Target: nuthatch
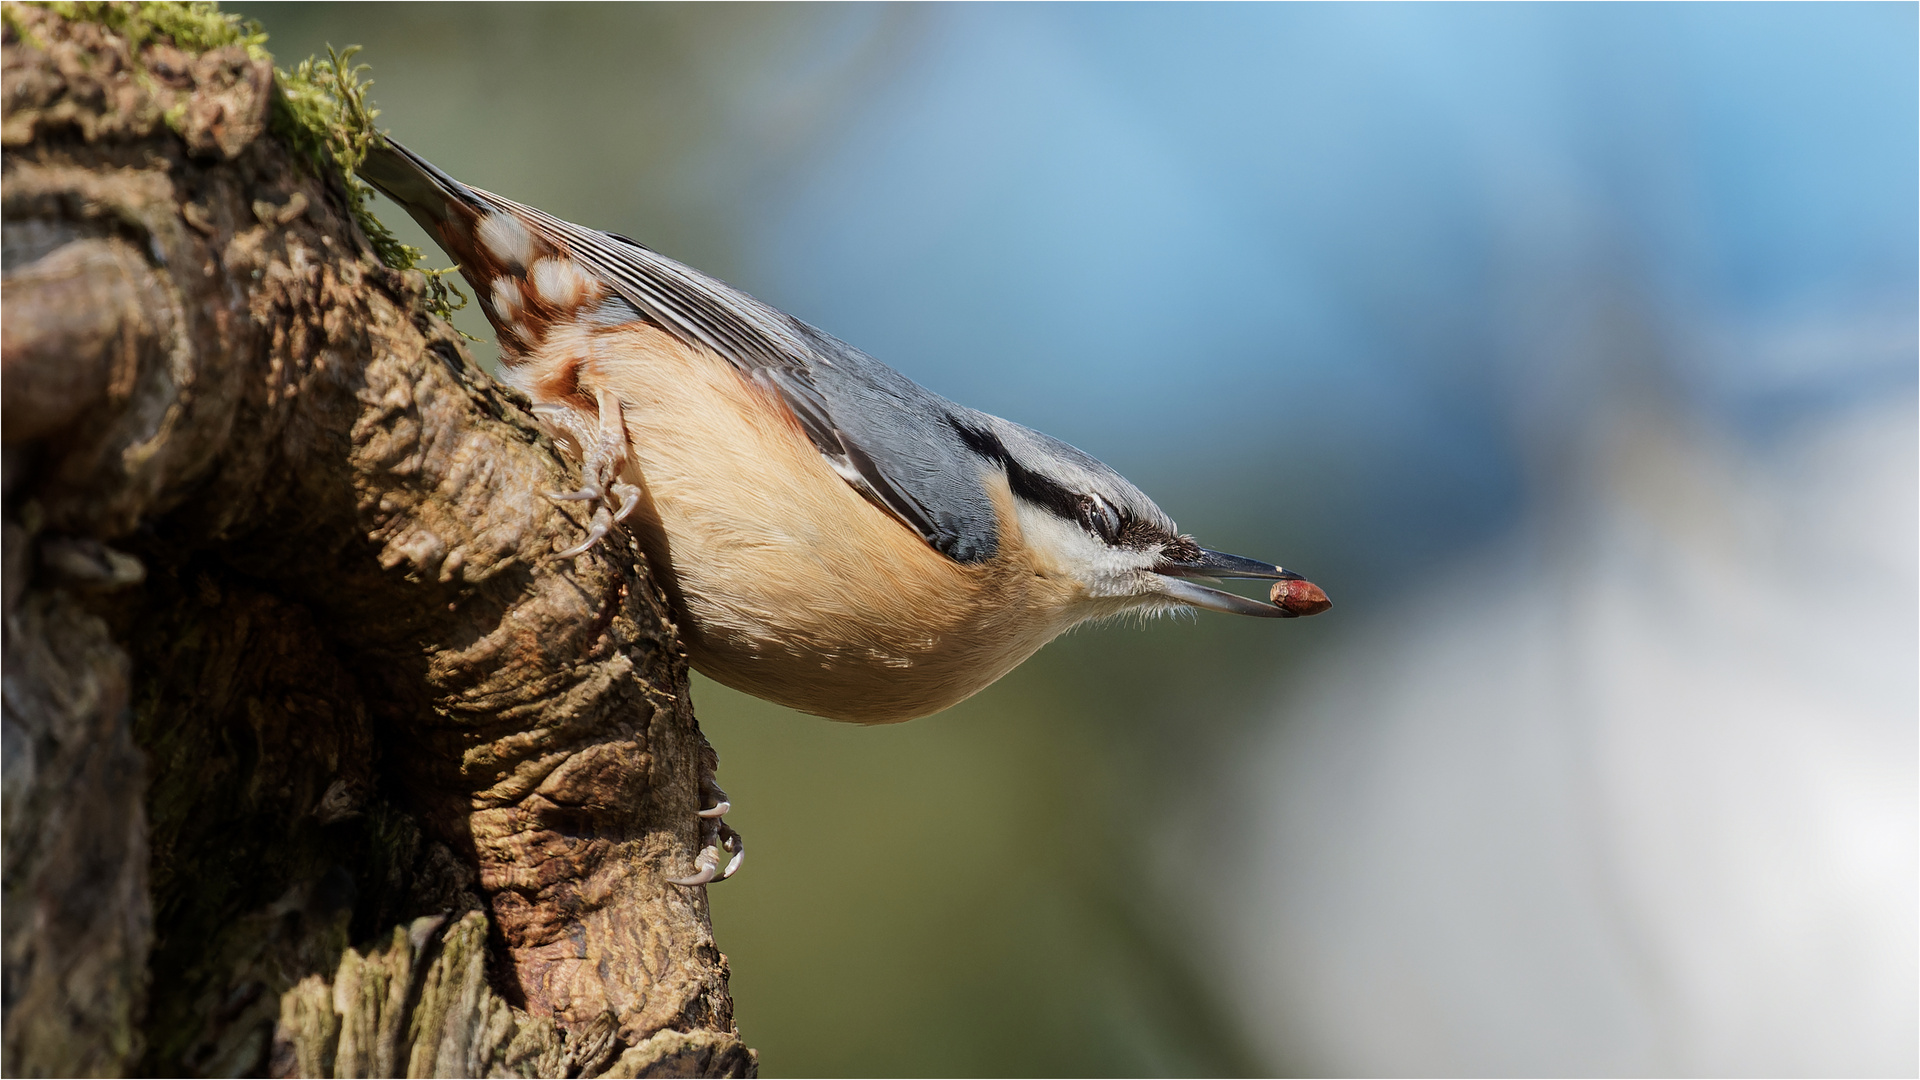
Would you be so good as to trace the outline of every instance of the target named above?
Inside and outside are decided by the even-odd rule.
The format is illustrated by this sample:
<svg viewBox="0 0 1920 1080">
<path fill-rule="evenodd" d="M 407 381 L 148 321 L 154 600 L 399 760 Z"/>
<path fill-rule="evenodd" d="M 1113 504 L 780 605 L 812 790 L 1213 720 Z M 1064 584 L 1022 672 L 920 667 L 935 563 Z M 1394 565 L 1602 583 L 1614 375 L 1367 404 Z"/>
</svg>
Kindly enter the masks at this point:
<svg viewBox="0 0 1920 1080">
<path fill-rule="evenodd" d="M 1196 608 L 1275 618 L 1318 613 L 1326 596 L 1291 570 L 1198 547 L 1141 491 L 1101 462 L 1062 441 L 938 397 L 873 358 L 711 277 L 617 235 L 589 229 L 461 183 L 390 139 L 370 154 L 360 172 L 408 211 L 456 259 L 497 335 L 505 378 L 533 399 L 539 419 L 583 465 L 583 489 L 559 496 L 593 505 L 588 537 L 562 556 L 578 555 L 626 519 L 672 605 L 693 668 L 726 685 L 812 714 L 859 723 L 893 723 L 943 710 L 988 686 L 1060 633 L 1086 620 Z M 1208 587 L 1195 578 L 1274 579 L 1273 605 Z"/>
</svg>

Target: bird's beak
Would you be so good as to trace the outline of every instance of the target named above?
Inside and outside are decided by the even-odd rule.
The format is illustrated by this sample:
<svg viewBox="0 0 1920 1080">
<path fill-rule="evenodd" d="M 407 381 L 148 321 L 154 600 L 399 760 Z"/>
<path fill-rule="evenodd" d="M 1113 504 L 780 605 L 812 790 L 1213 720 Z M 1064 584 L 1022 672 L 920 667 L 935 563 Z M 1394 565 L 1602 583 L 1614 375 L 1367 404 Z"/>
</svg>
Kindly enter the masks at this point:
<svg viewBox="0 0 1920 1080">
<path fill-rule="evenodd" d="M 1317 614 L 1331 606 L 1323 591 L 1293 571 L 1239 556 L 1201 549 L 1198 557 L 1191 559 L 1163 559 L 1152 568 L 1160 579 L 1162 591 L 1169 597 L 1191 606 L 1228 613 L 1274 618 L 1291 618 Z M 1271 594 L 1274 603 L 1267 603 L 1198 584 L 1192 578 L 1235 578 L 1275 580 Z"/>
</svg>

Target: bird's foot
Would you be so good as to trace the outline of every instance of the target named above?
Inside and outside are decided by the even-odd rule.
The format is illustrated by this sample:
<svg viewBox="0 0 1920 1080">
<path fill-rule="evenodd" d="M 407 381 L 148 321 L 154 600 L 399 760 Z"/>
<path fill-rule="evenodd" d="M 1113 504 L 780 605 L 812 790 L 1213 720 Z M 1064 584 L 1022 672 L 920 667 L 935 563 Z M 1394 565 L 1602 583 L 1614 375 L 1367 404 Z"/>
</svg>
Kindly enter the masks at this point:
<svg viewBox="0 0 1920 1080">
<path fill-rule="evenodd" d="M 557 501 L 593 500 L 597 502 L 592 511 L 586 536 L 579 544 L 556 553 L 556 558 L 571 558 L 584 553 L 592 548 L 611 531 L 615 524 L 625 519 L 637 505 L 640 492 L 636 486 L 617 480 L 609 484 L 612 498 L 619 499 L 618 509 L 610 509 L 610 500 L 605 492 L 589 488 L 574 492 L 553 493 L 549 496 Z"/>
<path fill-rule="evenodd" d="M 739 834 L 722 820 L 732 807 L 729 800 L 712 775 L 713 758 L 709 756 L 709 762 L 701 781 L 701 794 L 705 808 L 698 811 L 701 849 L 695 858 L 695 873 L 683 878 L 670 879 L 670 883 L 685 886 L 698 886 L 727 879 L 739 870 L 744 858 L 744 842 Z M 719 865 L 723 851 L 730 856 L 724 868 Z"/>
<path fill-rule="evenodd" d="M 637 486 L 620 479 L 629 457 L 629 446 L 622 404 L 617 396 L 601 389 L 598 393 L 598 425 L 593 438 L 577 440 L 586 447 L 582 487 L 573 491 L 547 493 L 554 501 L 584 501 L 592 505 L 587 534 L 581 543 L 557 553 L 557 558 L 571 558 L 590 550 L 637 507 L 641 492 Z"/>
</svg>

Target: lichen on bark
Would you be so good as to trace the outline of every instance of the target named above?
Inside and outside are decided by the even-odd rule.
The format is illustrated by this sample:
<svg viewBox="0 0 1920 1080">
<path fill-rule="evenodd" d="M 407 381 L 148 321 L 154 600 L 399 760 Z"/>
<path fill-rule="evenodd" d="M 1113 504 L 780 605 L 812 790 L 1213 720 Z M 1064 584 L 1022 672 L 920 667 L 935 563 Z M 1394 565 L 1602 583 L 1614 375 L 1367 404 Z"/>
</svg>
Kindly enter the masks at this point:
<svg viewBox="0 0 1920 1080">
<path fill-rule="evenodd" d="M 0 188 L 4 222 L 3 349 L 5 664 L 4 1070 L 9 1074 L 741 1075 L 755 1066 L 737 1034 L 703 893 L 666 883 L 690 867 L 706 745 L 693 719 L 677 637 L 640 553 L 619 535 L 577 560 L 554 560 L 585 527 L 577 510 L 541 496 L 579 483 L 517 397 L 490 381 L 428 302 L 428 279 L 382 263 L 339 176 L 273 134 L 276 82 L 260 41 L 127 22 L 116 5 L 37 6 L 4 4 Z M 207 29 L 208 8 L 195 5 L 172 25 Z"/>
</svg>

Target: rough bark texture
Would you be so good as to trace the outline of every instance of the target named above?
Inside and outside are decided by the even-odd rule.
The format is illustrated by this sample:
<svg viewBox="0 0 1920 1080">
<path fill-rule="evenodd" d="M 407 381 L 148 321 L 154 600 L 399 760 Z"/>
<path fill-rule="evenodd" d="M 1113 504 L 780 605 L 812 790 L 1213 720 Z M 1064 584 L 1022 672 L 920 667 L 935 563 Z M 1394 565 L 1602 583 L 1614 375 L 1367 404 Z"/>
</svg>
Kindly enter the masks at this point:
<svg viewBox="0 0 1920 1080">
<path fill-rule="evenodd" d="M 238 47 L 192 56 L 161 40 L 138 49 L 101 26 L 11 4 L 4 46 L 4 556 L 4 1071 L 11 1075 L 747 1075 L 755 1062 L 738 1038 L 703 891 L 665 883 L 692 868 L 700 775 L 713 758 L 693 719 L 676 636 L 638 552 L 620 535 L 575 561 L 552 558 L 582 535 L 583 515 L 540 494 L 579 484 L 518 399 L 477 369 L 448 325 L 423 313 L 421 278 L 381 267 L 345 212 L 341 194 L 268 135 L 273 74 Z"/>
</svg>

